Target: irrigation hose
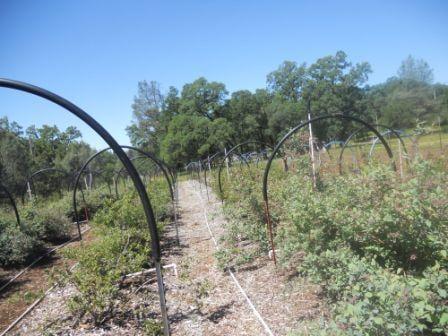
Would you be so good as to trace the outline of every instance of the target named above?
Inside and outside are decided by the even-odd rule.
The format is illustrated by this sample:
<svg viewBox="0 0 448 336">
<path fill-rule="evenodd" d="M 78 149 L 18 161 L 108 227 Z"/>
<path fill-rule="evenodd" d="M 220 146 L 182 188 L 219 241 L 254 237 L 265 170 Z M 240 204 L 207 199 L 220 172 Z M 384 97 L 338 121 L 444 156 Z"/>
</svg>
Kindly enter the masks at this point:
<svg viewBox="0 0 448 336">
<path fill-rule="evenodd" d="M 242 295 L 245 299 L 249 306 L 260 323 L 263 327 L 267 335 L 274 336 L 274 334 L 270 328 L 256 308 L 240 284 L 233 272 L 229 268 L 227 271 L 234 282 L 236 286 Z M 218 244 L 210 227 L 208 220 L 207 214 L 207 210 L 203 200 L 202 195 L 195 190 L 196 193 L 200 198 L 206 225 L 208 229 L 210 235 L 215 246 L 216 250 L 220 250 Z M 201 190 L 202 192 L 202 187 Z"/>
</svg>

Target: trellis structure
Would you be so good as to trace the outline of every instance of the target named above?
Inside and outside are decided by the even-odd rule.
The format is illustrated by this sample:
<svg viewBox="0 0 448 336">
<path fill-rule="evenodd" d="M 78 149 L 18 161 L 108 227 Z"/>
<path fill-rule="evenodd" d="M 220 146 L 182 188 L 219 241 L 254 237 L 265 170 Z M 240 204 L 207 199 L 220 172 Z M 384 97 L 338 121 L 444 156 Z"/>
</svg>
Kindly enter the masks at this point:
<svg viewBox="0 0 448 336">
<path fill-rule="evenodd" d="M 122 163 L 126 168 L 132 180 L 137 191 L 142 204 L 151 238 L 152 254 L 152 258 L 155 265 L 161 311 L 164 327 L 164 335 L 170 335 L 166 305 L 163 278 L 161 270 L 161 252 L 159 236 L 157 228 L 156 221 L 148 195 L 137 171 L 124 151 L 106 129 L 87 113 L 69 101 L 64 98 L 42 88 L 23 82 L 7 79 L 0 79 L 0 87 L 7 88 L 24 92 L 37 96 L 52 102 L 62 107 L 83 121 L 99 135 L 112 149 Z"/>
<path fill-rule="evenodd" d="M 271 246 L 274 263 L 276 264 L 276 258 L 273 229 L 269 207 L 268 188 L 268 178 L 272 163 L 277 153 L 285 142 L 288 139 L 297 132 L 310 124 L 323 120 L 332 119 L 336 119 L 350 121 L 358 123 L 374 133 L 380 140 L 384 146 L 388 155 L 389 159 L 393 160 L 393 154 L 387 142 L 374 126 L 363 120 L 355 117 L 344 114 L 336 114 L 332 115 L 328 115 L 317 117 L 301 123 L 290 130 L 277 144 L 271 154 L 267 162 L 264 173 L 262 182 L 263 184 L 262 190 L 264 203 L 264 208 L 269 240 Z M 393 166 L 395 170 L 395 165 L 393 162 Z"/>
<path fill-rule="evenodd" d="M 223 194 L 221 176 L 223 167 L 230 155 L 231 155 L 238 149 L 246 145 L 253 144 L 257 144 L 272 149 L 272 146 L 263 142 L 257 141 L 251 141 L 251 140 L 236 145 L 229 150 L 219 164 L 218 173 L 218 184 L 219 190 L 221 197 Z M 249 166 L 249 164 L 247 160 L 238 153 L 237 153 L 242 159 L 247 166 Z"/>
<path fill-rule="evenodd" d="M 405 154 L 406 160 L 409 160 L 408 153 L 404 142 L 400 134 L 400 132 L 388 126 L 380 124 L 374 124 L 373 127 L 377 128 L 383 128 L 387 130 L 385 132 L 381 132 L 381 136 L 384 137 L 390 134 L 395 135 L 399 141 L 402 147 Z M 350 134 L 344 142 L 341 149 L 338 160 L 339 173 L 342 175 L 343 173 L 342 167 L 343 157 L 344 152 L 350 142 L 355 136 L 367 128 L 364 126 Z M 370 161 L 373 151 L 373 149 L 376 145 L 380 138 L 379 139 L 378 135 L 372 143 L 368 157 Z"/>
<path fill-rule="evenodd" d="M 31 186 L 33 183 L 33 179 L 42 174 L 45 174 L 49 172 L 54 173 L 60 173 L 64 175 L 67 179 L 71 179 L 74 177 L 69 173 L 65 171 L 65 170 L 54 167 L 49 167 L 41 169 L 40 169 L 31 174 L 27 179 L 22 189 L 22 202 L 24 202 L 26 193 L 29 192 L 31 198 Z M 67 182 L 67 190 L 71 189 L 70 188 L 71 181 L 70 180 L 68 184 Z"/>
<path fill-rule="evenodd" d="M 160 168 L 164 175 L 167 182 L 172 202 L 175 219 L 175 224 L 177 236 L 178 237 L 177 212 L 176 214 L 175 198 L 174 191 L 171 178 L 172 176 L 168 168 L 165 163 L 157 158 L 152 154 L 135 147 L 123 145 L 117 145 L 121 148 L 130 149 L 136 151 L 156 164 Z M 75 179 L 73 191 L 73 195 L 72 199 L 74 212 L 75 216 L 75 220 L 77 224 L 79 237 L 82 239 L 80 227 L 80 223 L 79 216 L 77 208 L 77 200 L 76 195 L 79 183 L 80 178 L 84 171 L 91 162 L 100 155 L 105 152 L 112 149 L 110 146 L 101 150 L 94 154 L 87 160 L 79 171 Z M 132 158 L 128 158 L 132 165 Z M 136 170 L 138 176 L 141 182 L 140 176 Z M 146 188 L 145 191 L 146 194 Z"/>
</svg>

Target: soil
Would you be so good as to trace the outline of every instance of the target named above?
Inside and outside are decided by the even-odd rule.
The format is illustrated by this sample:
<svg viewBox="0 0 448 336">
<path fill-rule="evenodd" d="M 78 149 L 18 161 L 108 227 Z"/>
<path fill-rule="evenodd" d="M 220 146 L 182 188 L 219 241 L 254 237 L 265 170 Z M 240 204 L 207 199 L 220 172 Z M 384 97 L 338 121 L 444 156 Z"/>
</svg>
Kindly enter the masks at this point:
<svg viewBox="0 0 448 336">
<path fill-rule="evenodd" d="M 48 278 L 55 269 L 68 266 L 70 267 L 72 263 L 64 259 L 61 254 L 61 250 L 57 250 L 43 258 L 11 283 L 0 292 L 0 331 L 5 329 L 28 308 L 28 306 L 41 296 L 47 289 L 51 287 L 49 283 Z M 0 269 L 0 274 L 2 281 L 1 286 L 12 278 L 22 270 L 20 269 Z M 91 239 L 90 232 L 86 232 L 83 238 L 85 243 Z M 79 245 L 79 241 L 74 241 L 64 246 L 75 246 Z M 48 250 L 52 249 L 57 246 L 48 246 Z"/>
</svg>

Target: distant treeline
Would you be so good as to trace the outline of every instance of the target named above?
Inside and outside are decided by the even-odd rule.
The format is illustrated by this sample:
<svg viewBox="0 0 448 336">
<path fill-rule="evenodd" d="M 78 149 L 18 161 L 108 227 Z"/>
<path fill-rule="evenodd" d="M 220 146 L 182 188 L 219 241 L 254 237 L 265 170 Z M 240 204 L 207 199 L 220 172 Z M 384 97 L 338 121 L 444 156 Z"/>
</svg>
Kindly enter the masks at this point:
<svg viewBox="0 0 448 336">
<path fill-rule="evenodd" d="M 411 55 L 403 61 L 395 76 L 381 84 L 373 86 L 365 85 L 372 68 L 367 62 L 352 64 L 344 52 L 340 51 L 334 55 L 321 58 L 311 65 L 285 61 L 275 70 L 267 75 L 267 87 L 255 91 L 241 90 L 230 94 L 223 83 L 209 81 L 202 77 L 191 83 L 185 84 L 180 92 L 174 87 L 169 87 L 168 92 L 162 92 L 160 84 L 156 81 L 143 81 L 138 83 L 138 91 L 132 104 L 133 120 L 127 130 L 132 143 L 156 153 L 172 165 L 180 165 L 214 153 L 226 147 L 248 140 L 253 140 L 273 144 L 290 128 L 307 119 L 308 110 L 315 116 L 337 113 L 349 114 L 371 122 L 384 124 L 400 129 L 410 129 L 423 122 L 427 125 L 445 125 L 448 121 L 448 85 L 433 84 L 433 71 L 425 61 L 414 59 Z M 325 141 L 343 139 L 355 125 L 321 122 L 316 129 L 316 136 Z"/>
<path fill-rule="evenodd" d="M 313 117 L 333 113 L 345 113 L 371 122 L 384 124 L 400 129 L 411 129 L 417 126 L 448 125 L 448 85 L 433 84 L 433 71 L 424 60 L 417 60 L 410 56 L 402 62 L 396 76 L 379 85 L 371 86 L 366 85 L 371 69 L 369 63 L 351 64 L 345 53 L 340 51 L 333 56 L 324 57 L 309 65 L 286 61 L 268 75 L 266 88 L 251 91 L 243 90 L 229 94 L 223 83 L 209 81 L 202 77 L 183 86 L 182 91 L 170 86 L 167 92 L 162 92 L 160 84 L 155 81 L 143 81 L 138 83 L 138 91 L 132 105 L 134 119 L 127 130 L 133 145 L 151 151 L 173 166 L 181 166 L 193 160 L 206 157 L 240 142 L 253 140 L 273 145 L 290 128 L 307 119 L 308 109 Z M 56 167 L 71 174 L 75 173 L 95 150 L 81 140 L 81 133 L 74 126 L 62 131 L 55 126 L 29 127 L 25 130 L 15 122 L 11 122 L 5 117 L 0 119 L 0 182 L 17 196 L 24 192 L 24 183 L 34 171 L 47 167 Z M 114 175 L 121 166 L 112 153 L 105 153 L 89 166 L 97 182 L 112 183 Z M 344 139 L 356 125 L 321 122 L 314 129 L 317 137 L 324 141 Z M 62 180 L 66 185 L 67 178 L 48 174 L 39 178 L 36 187 L 43 194 L 52 192 L 61 187 Z"/>
</svg>

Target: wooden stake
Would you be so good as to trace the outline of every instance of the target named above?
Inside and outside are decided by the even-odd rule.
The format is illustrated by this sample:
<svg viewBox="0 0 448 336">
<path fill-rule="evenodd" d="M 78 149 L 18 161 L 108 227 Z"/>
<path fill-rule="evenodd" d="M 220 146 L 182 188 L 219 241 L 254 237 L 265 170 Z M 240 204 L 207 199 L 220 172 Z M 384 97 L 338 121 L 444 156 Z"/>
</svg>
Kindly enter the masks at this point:
<svg viewBox="0 0 448 336">
<path fill-rule="evenodd" d="M 317 185 L 316 167 L 315 162 L 314 145 L 312 127 L 311 122 L 308 124 L 309 128 L 309 141 L 310 153 L 312 168 L 312 172 L 313 188 L 316 189 Z M 308 112 L 308 121 L 312 120 L 311 119 L 311 114 L 312 113 Z"/>
</svg>

